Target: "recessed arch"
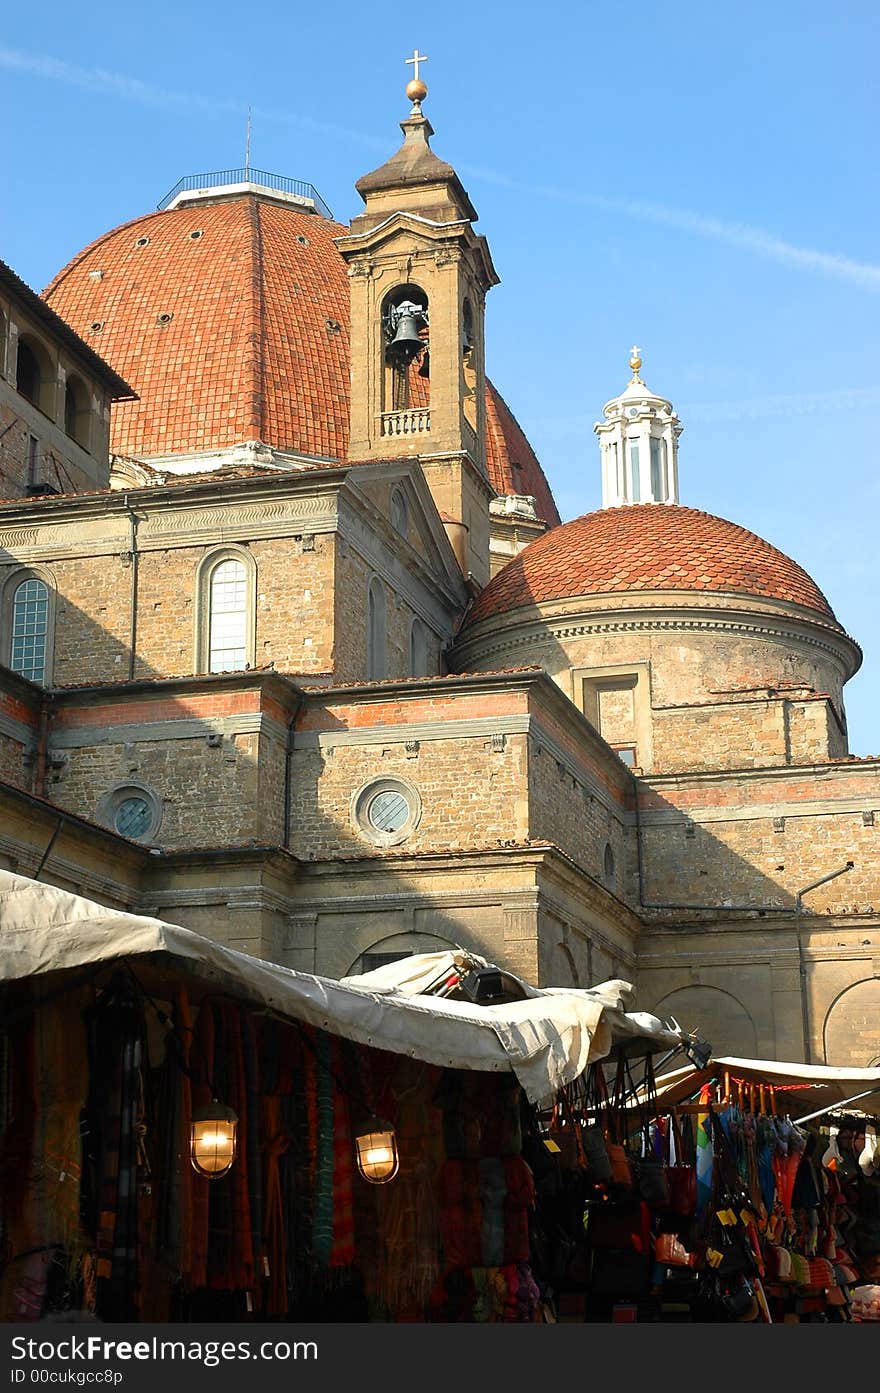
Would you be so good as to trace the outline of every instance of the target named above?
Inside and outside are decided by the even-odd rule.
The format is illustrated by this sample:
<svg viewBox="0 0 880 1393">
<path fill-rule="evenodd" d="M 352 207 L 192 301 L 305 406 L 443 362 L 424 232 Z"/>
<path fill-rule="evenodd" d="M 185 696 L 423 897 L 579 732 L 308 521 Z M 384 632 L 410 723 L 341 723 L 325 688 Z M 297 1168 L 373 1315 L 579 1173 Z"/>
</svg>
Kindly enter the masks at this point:
<svg viewBox="0 0 880 1393">
<path fill-rule="evenodd" d="M 410 674 L 414 677 L 429 676 L 429 631 L 423 622 L 417 618 L 413 618 L 410 630 Z"/>
<path fill-rule="evenodd" d="M 387 607 L 385 587 L 379 578 L 374 576 L 369 583 L 367 602 L 367 672 L 368 680 L 381 680 L 387 676 Z"/>
<path fill-rule="evenodd" d="M 430 403 L 428 360 L 429 297 L 424 289 L 416 283 L 405 282 L 391 288 L 381 300 L 381 331 L 383 396 L 382 414 L 405 412 L 414 409 L 426 410 Z M 405 433 L 413 429 L 411 421 Z"/>
<path fill-rule="evenodd" d="M 91 421 L 91 403 L 90 392 L 83 380 L 71 372 L 67 378 L 65 385 L 64 410 L 64 426 L 66 434 L 87 451 L 90 445 Z"/>
<path fill-rule="evenodd" d="M 353 975 L 372 970 L 379 966 L 417 954 L 453 951 L 459 944 L 440 935 L 424 932 L 414 931 L 397 933 L 381 937 L 362 949 L 343 976 Z"/>
<path fill-rule="evenodd" d="M 823 1023 L 823 1054 L 827 1064 L 837 1067 L 870 1067 L 880 1065 L 880 979 L 871 977 L 851 983 L 841 990 L 829 1005 Z"/>
<path fill-rule="evenodd" d="M 752 1016 L 742 1001 L 726 990 L 713 985 L 699 983 L 678 988 L 669 993 L 647 1009 L 664 1021 L 673 1015 L 684 1030 L 696 1030 L 711 1043 L 713 1054 L 755 1058 L 757 1051 L 757 1032 Z"/>
<path fill-rule="evenodd" d="M 52 401 L 55 373 L 51 357 L 43 345 L 33 334 L 25 333 L 19 335 L 17 348 L 16 369 L 16 390 L 47 416 L 53 416 Z"/>
</svg>

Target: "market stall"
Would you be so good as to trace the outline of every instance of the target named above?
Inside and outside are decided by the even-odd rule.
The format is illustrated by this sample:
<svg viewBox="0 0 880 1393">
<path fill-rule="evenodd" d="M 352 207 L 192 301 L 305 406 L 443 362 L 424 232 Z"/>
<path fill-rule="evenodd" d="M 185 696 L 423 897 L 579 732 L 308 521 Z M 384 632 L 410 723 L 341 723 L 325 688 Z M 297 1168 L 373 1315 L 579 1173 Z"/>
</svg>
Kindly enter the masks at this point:
<svg viewBox="0 0 880 1393">
<path fill-rule="evenodd" d="M 626 1077 L 621 1064 L 611 1078 L 606 1064 L 595 1063 L 575 1086 L 565 1088 L 548 1126 L 549 1138 L 565 1136 L 562 1184 L 570 1213 L 583 1208 L 586 1235 L 558 1277 L 560 1310 L 570 1319 L 801 1322 L 877 1319 L 880 1314 L 880 1156 L 876 1143 L 876 1114 L 880 1106 L 880 1069 L 838 1068 L 729 1057 L 703 1061 L 639 1083 Z"/>
<path fill-rule="evenodd" d="M 634 1060 L 681 1047 L 683 1037 L 626 1008 L 631 988 L 615 981 L 589 991 L 539 990 L 517 980 L 492 986 L 498 970 L 468 955 L 408 960 L 404 968 L 340 982 L 283 969 L 161 921 L 118 913 L 63 891 L 0 871 L 0 987 L 2 991 L 0 1320 L 35 1320 L 63 1312 L 103 1320 L 533 1320 L 555 1316 L 555 1291 L 540 1242 L 534 1160 L 548 1155 L 539 1113 L 611 1053 Z M 475 999 L 462 997 L 461 981 L 476 978 Z"/>
</svg>

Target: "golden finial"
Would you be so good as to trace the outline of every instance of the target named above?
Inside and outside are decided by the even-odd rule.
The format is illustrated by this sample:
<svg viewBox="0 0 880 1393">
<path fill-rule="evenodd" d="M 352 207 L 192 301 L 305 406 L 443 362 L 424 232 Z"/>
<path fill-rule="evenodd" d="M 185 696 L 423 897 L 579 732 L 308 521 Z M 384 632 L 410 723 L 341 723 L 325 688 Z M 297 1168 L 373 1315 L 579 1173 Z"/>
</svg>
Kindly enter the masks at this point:
<svg viewBox="0 0 880 1393">
<path fill-rule="evenodd" d="M 630 351 L 631 355 L 629 361 L 629 365 L 633 372 L 632 382 L 641 382 L 639 372 L 642 365 L 641 351 L 637 346 L 633 346 Z"/>
<path fill-rule="evenodd" d="M 429 60 L 426 55 L 421 55 L 416 46 L 412 57 L 405 60 L 406 64 L 413 64 L 414 74 L 412 79 L 407 85 L 405 90 L 407 97 L 413 102 L 412 115 L 420 115 L 420 103 L 427 95 L 428 89 L 424 81 L 419 78 L 419 64 Z"/>
</svg>

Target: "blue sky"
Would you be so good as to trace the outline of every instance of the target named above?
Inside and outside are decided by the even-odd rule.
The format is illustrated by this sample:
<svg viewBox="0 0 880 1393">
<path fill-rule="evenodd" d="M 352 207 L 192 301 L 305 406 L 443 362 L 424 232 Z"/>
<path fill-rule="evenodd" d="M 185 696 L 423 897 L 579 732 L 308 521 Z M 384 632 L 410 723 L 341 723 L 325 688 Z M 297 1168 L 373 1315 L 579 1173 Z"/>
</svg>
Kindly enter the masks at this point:
<svg viewBox="0 0 880 1393">
<path fill-rule="evenodd" d="M 430 58 L 424 69 L 436 152 L 456 166 L 478 210 L 502 280 L 487 302 L 487 367 L 538 451 L 566 519 L 600 502 L 598 454 L 592 427 L 605 400 L 626 385 L 628 347 L 642 346 L 646 383 L 673 400 L 686 427 L 680 445 L 680 501 L 737 521 L 787 551 L 812 574 L 866 654 L 862 670 L 846 690 L 852 750 L 880 754 L 880 610 L 874 553 L 880 500 L 880 404 L 876 50 L 880 13 L 870 6 L 742 0 L 729 7 L 693 3 L 469 4 L 385 7 L 230 4 L 59 5 L 8 9 L 0 49 L 0 114 L 7 132 L 0 254 L 37 290 L 82 246 L 114 225 L 152 209 L 179 177 L 243 162 L 247 105 L 253 106 L 252 164 L 312 181 L 342 222 L 360 210 L 353 182 L 397 147 L 408 70 L 402 62 L 416 44 Z"/>
</svg>

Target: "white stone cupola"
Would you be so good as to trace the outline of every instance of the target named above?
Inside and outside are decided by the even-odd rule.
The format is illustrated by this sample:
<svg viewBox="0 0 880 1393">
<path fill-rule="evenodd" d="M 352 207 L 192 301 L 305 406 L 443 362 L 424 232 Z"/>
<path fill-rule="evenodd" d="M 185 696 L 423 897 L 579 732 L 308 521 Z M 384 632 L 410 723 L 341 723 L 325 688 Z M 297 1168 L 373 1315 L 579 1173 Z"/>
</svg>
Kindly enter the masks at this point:
<svg viewBox="0 0 880 1393">
<path fill-rule="evenodd" d="M 602 506 L 606 508 L 636 503 L 678 503 L 677 442 L 683 428 L 670 402 L 651 392 L 639 376 L 642 363 L 639 348 L 631 349 L 630 366 L 634 375 L 624 391 L 603 406 L 604 420 L 593 426 L 600 442 L 602 477 Z"/>
</svg>

